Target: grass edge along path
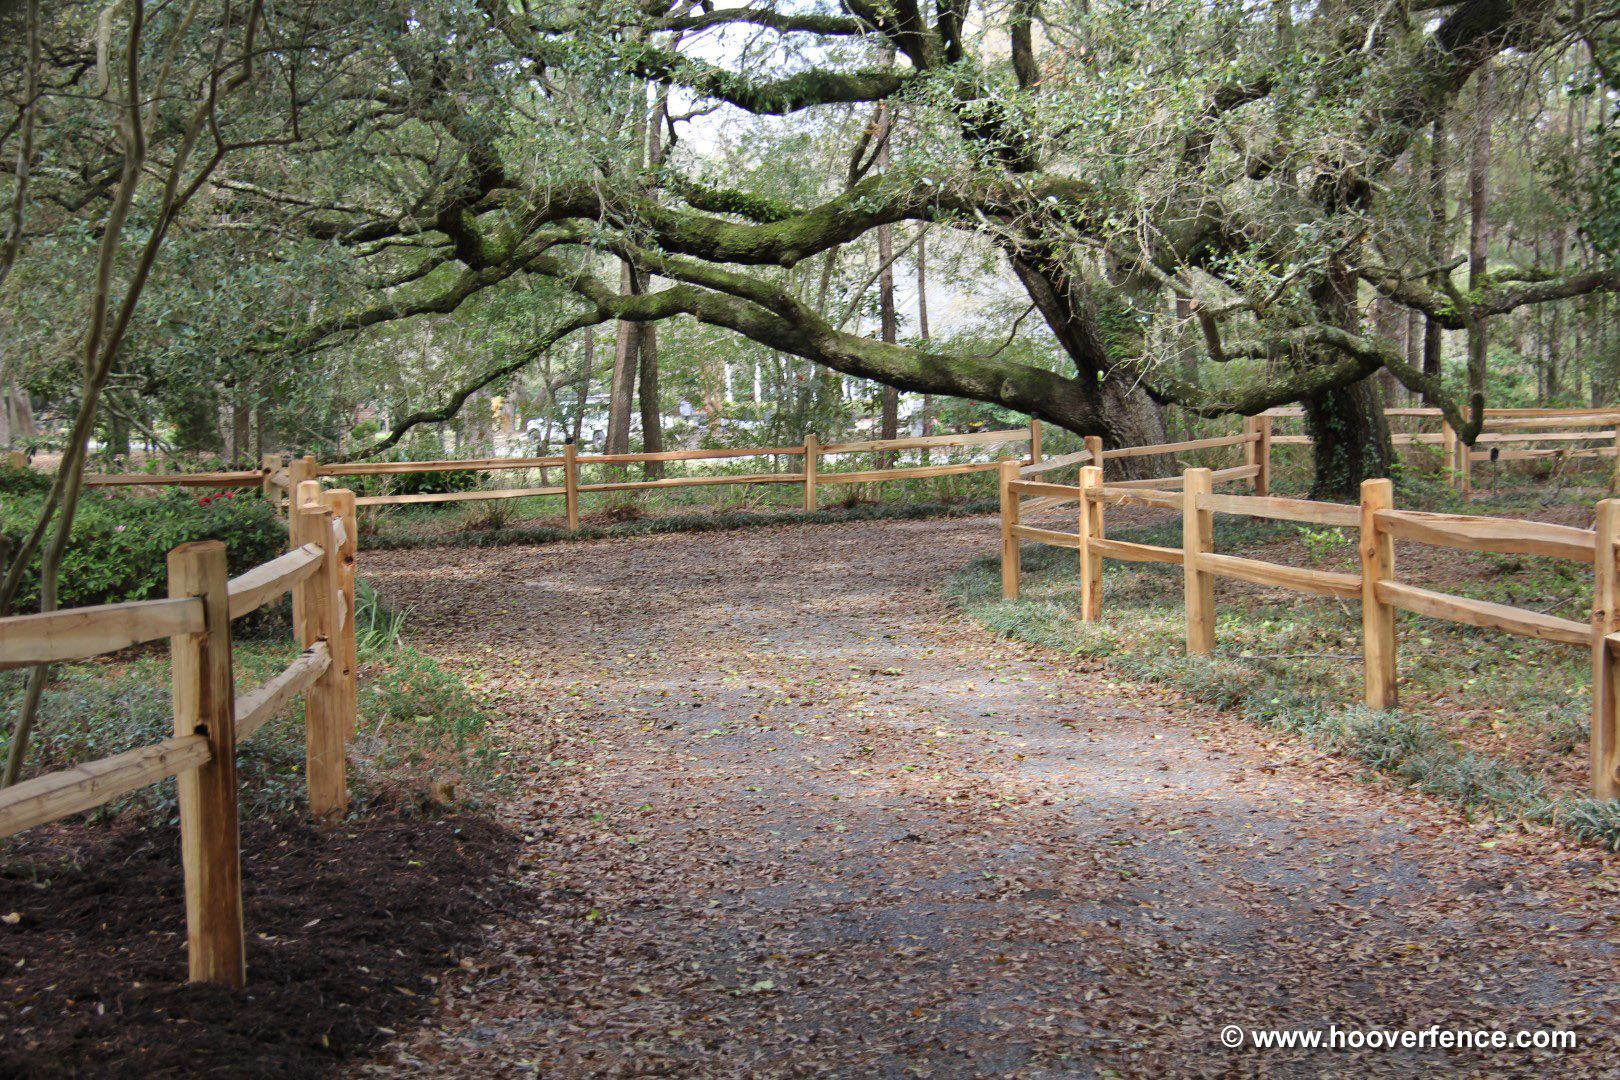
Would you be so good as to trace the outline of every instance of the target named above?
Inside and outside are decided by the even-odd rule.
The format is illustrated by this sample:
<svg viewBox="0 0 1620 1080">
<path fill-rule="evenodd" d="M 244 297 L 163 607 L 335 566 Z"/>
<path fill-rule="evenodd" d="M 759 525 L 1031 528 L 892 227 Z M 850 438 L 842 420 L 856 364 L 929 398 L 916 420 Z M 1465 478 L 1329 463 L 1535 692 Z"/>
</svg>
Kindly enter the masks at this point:
<svg viewBox="0 0 1620 1080">
<path fill-rule="evenodd" d="M 1072 551 L 1028 544 L 1022 559 L 1026 580 L 1054 586 L 1076 596 L 1074 608 L 1047 595 L 1007 602 L 1000 597 L 1000 554 L 981 556 L 962 567 L 946 584 L 947 598 L 962 612 L 998 636 L 1088 659 L 1121 677 L 1171 688 L 1196 702 L 1233 712 L 1254 725 L 1304 739 L 1312 746 L 1384 773 L 1413 789 L 1474 814 L 1485 813 L 1501 821 L 1554 826 L 1582 841 L 1620 852 L 1620 805 L 1553 792 L 1545 781 L 1516 766 L 1461 747 L 1419 717 L 1399 710 L 1384 713 L 1325 697 L 1308 686 L 1281 679 L 1242 656 L 1218 648 L 1212 657 L 1188 656 L 1180 650 L 1115 651 L 1105 612 L 1102 623 L 1084 624 L 1077 613 L 1078 576 Z"/>
</svg>

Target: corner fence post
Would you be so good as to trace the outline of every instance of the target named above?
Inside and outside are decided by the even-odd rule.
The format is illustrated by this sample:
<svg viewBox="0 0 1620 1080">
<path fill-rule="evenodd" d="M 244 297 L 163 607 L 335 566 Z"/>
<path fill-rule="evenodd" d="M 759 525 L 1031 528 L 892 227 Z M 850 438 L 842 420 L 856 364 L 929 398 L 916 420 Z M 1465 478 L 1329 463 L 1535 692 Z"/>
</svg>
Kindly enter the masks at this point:
<svg viewBox="0 0 1620 1080">
<path fill-rule="evenodd" d="M 1592 694 L 1590 744 L 1590 779 L 1593 798 L 1606 800 L 1620 798 L 1620 672 L 1617 659 L 1607 637 L 1620 627 L 1620 572 L 1617 568 L 1615 544 L 1620 538 L 1620 500 L 1607 499 L 1598 503 L 1596 510 L 1592 623 Z"/>
<path fill-rule="evenodd" d="M 190 981 L 241 987 L 245 982 L 245 954 L 242 912 L 231 633 L 225 544 L 217 540 L 181 544 L 167 558 L 170 597 L 200 597 L 205 618 L 202 633 L 175 636 L 170 640 L 175 735 L 204 735 L 209 743 L 210 760 L 177 776 L 177 787 Z"/>
<path fill-rule="evenodd" d="M 306 649 L 323 640 L 327 645 L 331 663 L 305 693 L 307 809 L 314 819 L 326 822 L 336 821 L 347 812 L 344 735 L 341 721 L 340 650 L 335 632 L 340 588 L 340 549 L 332 528 L 333 514 L 315 481 L 304 481 L 295 495 L 295 506 L 304 543 L 316 543 L 324 553 L 320 569 L 300 583 L 294 593 L 294 608 L 300 612 L 300 644 Z"/>
<path fill-rule="evenodd" d="M 347 489 L 335 489 L 324 493 L 324 503 L 331 509 L 333 520 L 342 526 L 342 538 L 337 555 L 339 590 L 337 597 L 337 633 L 333 648 L 333 664 L 337 669 L 340 694 L 339 725 L 346 742 L 353 739 L 357 723 L 358 705 L 357 681 L 356 594 L 357 517 L 354 492 Z"/>
<path fill-rule="evenodd" d="M 1394 543 L 1392 535 L 1379 527 L 1376 515 L 1381 510 L 1393 509 L 1392 482 L 1385 477 L 1362 481 L 1361 490 L 1359 537 L 1364 669 L 1364 702 L 1370 708 L 1380 710 L 1394 708 L 1398 702 L 1397 646 L 1394 608 L 1379 596 L 1378 583 L 1394 577 Z"/>
<path fill-rule="evenodd" d="M 1029 425 L 1030 437 L 1029 441 L 1030 449 L 1028 464 L 1032 465 L 1037 464 L 1042 460 L 1042 425 L 1038 419 L 1031 418 Z"/>
<path fill-rule="evenodd" d="M 568 531 L 576 532 L 579 528 L 577 444 L 570 439 L 564 446 L 564 469 L 565 507 Z"/>
<path fill-rule="evenodd" d="M 820 451 L 818 437 L 814 434 L 806 434 L 804 438 L 804 459 L 802 472 L 804 477 L 803 510 L 807 512 L 815 511 L 817 502 L 816 486 Z"/>
<path fill-rule="evenodd" d="M 1081 604 L 1082 622 L 1098 621 L 1101 616 L 1101 592 L 1102 556 L 1091 547 L 1091 540 L 1104 538 L 1103 502 L 1090 496 L 1102 486 L 1102 468 L 1097 465 L 1086 465 L 1079 470 L 1079 485 L 1081 492 L 1078 517 L 1080 538 L 1079 553 L 1081 584 Z"/>
<path fill-rule="evenodd" d="M 1009 486 L 1018 479 L 1020 464 L 1016 461 L 1002 461 L 999 468 L 1000 509 L 1002 546 L 1001 561 L 1003 599 L 1018 599 L 1020 584 L 1020 552 L 1019 539 L 1013 530 L 1019 523 L 1018 497 Z"/>
<path fill-rule="evenodd" d="M 1214 576 L 1202 567 L 1200 555 L 1213 551 L 1213 512 L 1198 507 L 1198 497 L 1213 493 L 1212 470 L 1205 468 L 1191 468 L 1183 472 L 1183 559 L 1187 648 L 1188 655 L 1208 655 L 1214 648 Z"/>
</svg>

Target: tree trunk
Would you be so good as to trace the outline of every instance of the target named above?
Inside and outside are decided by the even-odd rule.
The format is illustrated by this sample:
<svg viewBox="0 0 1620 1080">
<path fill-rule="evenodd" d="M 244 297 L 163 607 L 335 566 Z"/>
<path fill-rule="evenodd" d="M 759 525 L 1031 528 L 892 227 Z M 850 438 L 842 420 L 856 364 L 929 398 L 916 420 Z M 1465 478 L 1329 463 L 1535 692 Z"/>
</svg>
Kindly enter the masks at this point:
<svg viewBox="0 0 1620 1080">
<path fill-rule="evenodd" d="M 1449 260 L 1449 246 L 1447 242 L 1446 133 L 1443 118 L 1434 120 L 1431 136 L 1429 199 L 1431 224 L 1428 255 L 1432 265 L 1441 265 Z M 1442 373 L 1444 329 L 1435 319 L 1426 317 L 1422 369 L 1425 375 L 1438 379 Z M 1425 404 L 1433 406 L 1435 401 L 1426 397 Z"/>
<path fill-rule="evenodd" d="M 629 434 L 639 355 L 639 336 L 637 323 L 620 320 L 617 327 L 617 343 L 610 387 L 608 423 L 604 451 L 609 454 L 629 453 Z M 626 262 L 621 262 L 620 295 L 638 294 L 642 292 L 639 274 Z"/>
<path fill-rule="evenodd" d="M 657 323 L 648 322 L 640 325 L 637 337 L 639 357 L 639 398 L 643 437 L 643 450 L 649 454 L 663 451 L 658 373 Z M 657 461 L 643 462 L 644 478 L 649 480 L 661 478 L 664 474 L 664 463 Z"/>
<path fill-rule="evenodd" d="M 231 453 L 232 460 L 237 463 L 251 462 L 251 406 L 240 403 L 232 403 L 232 430 Z M 127 448 L 127 431 L 123 440 Z"/>
<path fill-rule="evenodd" d="M 927 223 L 920 225 L 916 248 L 917 315 L 919 340 L 925 343 L 930 340 L 931 335 L 928 317 L 927 297 L 926 246 Z M 925 394 L 922 401 L 921 434 L 925 437 L 932 435 L 933 421 L 933 395 Z M 926 467 L 930 463 L 930 453 L 925 447 L 920 453 L 920 463 Z"/>
<path fill-rule="evenodd" d="M 1306 430 L 1314 442 L 1314 474 L 1310 498 L 1331 501 L 1359 501 L 1359 486 L 1363 479 L 1390 475 L 1391 468 L 1390 433 L 1376 376 L 1343 388 L 1303 400 Z"/>
<path fill-rule="evenodd" d="M 897 344 L 897 322 L 893 265 L 893 226 L 885 224 L 877 228 L 877 243 L 879 264 L 880 338 L 884 343 Z M 899 391 L 890 385 L 883 388 L 879 438 L 891 440 L 898 438 L 898 415 Z M 877 171 L 886 171 L 890 160 L 889 148 L 892 125 L 881 118 L 878 123 L 880 134 L 874 164 Z M 878 468 L 891 468 L 896 456 L 892 453 L 885 453 L 878 457 Z M 887 105 L 879 105 L 880 110 L 886 111 Z"/>
<path fill-rule="evenodd" d="M 1476 73 L 1476 102 L 1475 129 L 1469 164 L 1470 227 L 1469 232 L 1469 289 L 1475 292 L 1484 288 L 1487 269 L 1489 174 L 1491 150 L 1491 66 L 1487 61 Z M 1471 319 L 1468 330 L 1468 387 L 1471 398 L 1484 392 L 1487 358 L 1488 332 L 1484 319 Z M 1471 437 L 1465 440 L 1470 447 L 1473 441 Z"/>
<path fill-rule="evenodd" d="M 596 344 L 596 336 L 595 327 L 587 327 L 584 339 L 582 361 L 582 371 L 576 403 L 576 412 L 573 419 L 571 441 L 577 444 L 581 439 L 584 415 L 587 408 L 590 386 L 594 370 L 594 356 Z"/>
</svg>

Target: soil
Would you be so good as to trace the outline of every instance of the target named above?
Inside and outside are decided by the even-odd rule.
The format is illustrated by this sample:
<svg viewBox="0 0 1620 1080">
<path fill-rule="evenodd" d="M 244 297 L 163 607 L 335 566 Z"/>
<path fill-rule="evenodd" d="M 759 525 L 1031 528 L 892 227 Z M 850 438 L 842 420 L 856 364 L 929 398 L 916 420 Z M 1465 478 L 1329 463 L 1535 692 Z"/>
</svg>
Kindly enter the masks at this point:
<svg viewBox="0 0 1620 1080">
<path fill-rule="evenodd" d="M 506 830 L 474 815 L 435 818 L 376 817 L 329 830 L 287 820 L 243 823 L 244 910 L 249 984 L 245 991 L 186 985 L 183 901 L 176 832 L 171 828 L 62 826 L 25 833 L 7 846 L 0 887 L 0 1077 L 148 1077 L 163 1076 L 295 1077 L 327 1073 L 344 1057 L 360 1053 L 431 1015 L 437 983 L 492 926 L 514 838 Z"/>
<path fill-rule="evenodd" d="M 438 1004 L 360 1067 L 365 1076 L 838 1076 L 1489 1075 L 1613 1075 L 1620 948 L 1620 859 L 1566 841 L 1555 831 L 1476 824 L 1348 762 L 1040 649 L 996 640 L 949 609 L 940 586 L 965 560 L 996 549 L 996 522 L 983 518 L 778 528 L 514 548 L 366 553 L 361 570 L 390 602 L 410 609 L 407 638 L 460 670 L 502 717 L 513 793 L 498 814 L 522 838 L 513 897 L 489 940 L 437 989 Z M 1223 1024 L 1262 1028 L 1573 1030 L 1575 1050 L 1230 1050 L 1218 1039 Z"/>
</svg>

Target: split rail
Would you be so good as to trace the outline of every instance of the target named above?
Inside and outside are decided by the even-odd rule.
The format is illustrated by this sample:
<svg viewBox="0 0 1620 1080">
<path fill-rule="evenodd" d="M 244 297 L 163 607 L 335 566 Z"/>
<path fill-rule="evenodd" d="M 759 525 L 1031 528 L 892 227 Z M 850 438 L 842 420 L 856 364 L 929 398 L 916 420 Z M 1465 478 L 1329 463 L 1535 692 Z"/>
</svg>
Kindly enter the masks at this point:
<svg viewBox="0 0 1620 1080">
<path fill-rule="evenodd" d="M 1482 516 L 1396 510 L 1389 479 L 1365 480 L 1359 505 L 1214 492 L 1221 473 L 1197 467 L 1163 480 L 1106 484 L 1100 466 L 1083 465 L 1074 487 L 1024 480 L 1014 464 L 1001 466 L 1002 596 L 1016 600 L 1020 590 L 1020 541 L 1028 540 L 1079 551 L 1081 616 L 1085 622 L 1102 619 L 1102 565 L 1108 559 L 1182 566 L 1187 654 L 1208 655 L 1215 647 L 1215 579 L 1225 578 L 1361 603 L 1365 705 L 1382 711 L 1398 705 L 1396 610 L 1590 650 L 1593 693 L 1590 728 L 1590 784 L 1595 798 L 1620 799 L 1620 550 L 1620 498 L 1598 502 L 1594 529 Z M 1397 540 L 1475 551 L 1569 559 L 1594 566 L 1592 617 L 1584 622 L 1517 607 L 1447 594 L 1398 580 L 1394 549 Z M 1218 513 L 1357 530 L 1361 573 L 1332 572 L 1216 553 L 1214 519 Z M 1177 548 L 1113 540 L 1106 537 L 1104 507 L 1111 504 L 1137 504 L 1181 511 L 1183 544 Z M 1024 525 L 1019 518 L 1030 498 L 1078 505 L 1075 532 Z"/>
<path fill-rule="evenodd" d="M 175 776 L 177 784 L 190 980 L 241 987 L 246 977 L 241 891 L 236 749 L 302 694 L 305 708 L 306 776 L 309 813 L 318 820 L 333 822 L 347 814 L 346 750 L 356 720 L 355 557 L 357 535 L 353 493 L 301 484 L 290 517 L 289 552 L 228 580 L 224 543 L 209 541 L 182 544 L 168 553 L 168 598 L 62 610 L 0 619 L 0 670 L 80 660 L 168 637 L 171 658 L 174 735 L 159 742 L 23 781 L 0 791 L 0 837 L 95 808 L 137 789 Z M 294 632 L 304 650 L 287 668 L 251 692 L 236 694 L 232 666 L 232 622 L 290 592 L 293 596 Z"/>
<path fill-rule="evenodd" d="M 1616 478 L 1620 480 L 1620 412 L 1613 408 L 1585 409 L 1521 408 L 1485 409 L 1484 429 L 1471 446 L 1462 442 L 1439 408 L 1399 407 L 1385 409 L 1386 418 L 1410 420 L 1421 425 L 1438 420 L 1440 431 L 1397 432 L 1391 436 L 1394 445 L 1430 445 L 1440 447 L 1442 468 L 1448 483 L 1462 494 L 1471 494 L 1473 466 L 1477 463 L 1546 460 L 1563 461 L 1586 458 L 1613 458 Z M 1303 434 L 1280 434 L 1272 436 L 1273 445 L 1310 445 L 1313 439 Z M 1272 409 L 1261 416 L 1297 420 L 1305 415 L 1301 408 Z"/>
</svg>

